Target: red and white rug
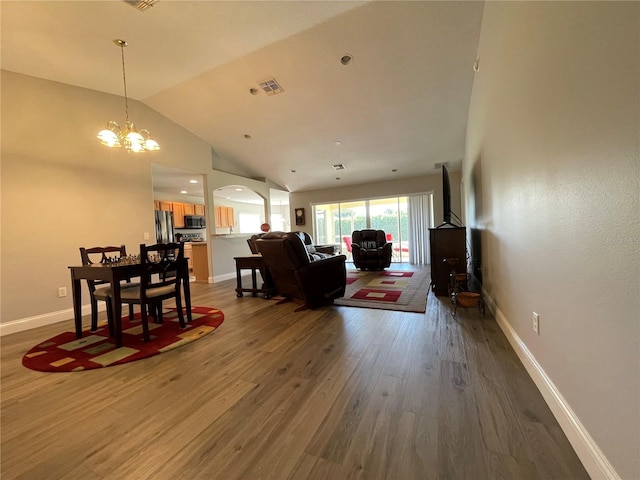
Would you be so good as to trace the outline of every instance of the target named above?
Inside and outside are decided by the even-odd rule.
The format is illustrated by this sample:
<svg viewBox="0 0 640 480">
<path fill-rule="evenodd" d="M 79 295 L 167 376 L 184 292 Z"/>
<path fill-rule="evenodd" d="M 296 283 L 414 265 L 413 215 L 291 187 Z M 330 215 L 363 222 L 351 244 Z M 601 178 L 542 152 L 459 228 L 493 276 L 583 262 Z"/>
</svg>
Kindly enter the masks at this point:
<svg viewBox="0 0 640 480">
<path fill-rule="evenodd" d="M 338 305 L 422 313 L 426 310 L 427 299 L 430 277 L 428 269 L 423 268 L 419 270 L 396 270 L 390 269 L 382 271 L 373 271 L 347 270 L 347 285 L 345 296 L 335 300 L 334 304 Z"/>
<path fill-rule="evenodd" d="M 107 323 L 102 324 L 95 332 L 85 331 L 82 338 L 77 339 L 70 320 L 70 330 L 42 342 L 30 349 L 24 356 L 22 362 L 25 367 L 34 370 L 52 372 L 62 372 L 79 371 L 118 365 L 150 357 L 184 345 L 199 339 L 212 332 L 223 323 L 224 315 L 222 311 L 211 307 L 192 307 L 192 319 L 183 330 L 179 324 L 176 308 L 166 308 L 163 313 L 163 324 L 149 323 L 151 341 L 144 343 L 139 312 L 131 320 L 127 317 L 122 318 L 123 346 L 117 349 L 113 339 L 109 337 Z"/>
</svg>

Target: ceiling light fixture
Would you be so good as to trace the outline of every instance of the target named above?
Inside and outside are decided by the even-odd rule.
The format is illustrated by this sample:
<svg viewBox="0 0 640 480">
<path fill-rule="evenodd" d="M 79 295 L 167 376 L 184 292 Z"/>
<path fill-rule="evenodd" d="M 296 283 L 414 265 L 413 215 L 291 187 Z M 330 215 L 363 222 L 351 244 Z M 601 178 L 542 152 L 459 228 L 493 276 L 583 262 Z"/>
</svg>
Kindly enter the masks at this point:
<svg viewBox="0 0 640 480">
<path fill-rule="evenodd" d="M 159 145 L 151 136 L 148 130 L 144 129 L 138 131 L 133 123 L 129 121 L 128 112 L 128 102 L 125 67 L 124 53 L 124 49 L 127 45 L 126 40 L 115 39 L 114 43 L 121 48 L 122 67 L 124 88 L 125 106 L 125 124 L 123 130 L 116 121 L 109 121 L 106 129 L 99 132 L 97 137 L 103 145 L 114 148 L 118 148 L 123 146 L 129 151 L 137 153 L 147 151 L 145 150 L 154 151 L 160 149 Z"/>
<path fill-rule="evenodd" d="M 190 182 L 189 183 L 193 184 L 197 184 L 198 182 L 197 180 L 193 179 L 188 181 Z"/>
</svg>

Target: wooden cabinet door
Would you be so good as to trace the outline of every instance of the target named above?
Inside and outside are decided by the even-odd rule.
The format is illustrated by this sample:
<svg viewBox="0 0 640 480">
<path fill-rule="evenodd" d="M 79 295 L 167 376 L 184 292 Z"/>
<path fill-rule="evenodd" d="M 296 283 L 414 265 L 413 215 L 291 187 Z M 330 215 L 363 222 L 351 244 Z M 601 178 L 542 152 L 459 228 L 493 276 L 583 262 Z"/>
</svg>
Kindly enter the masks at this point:
<svg viewBox="0 0 640 480">
<path fill-rule="evenodd" d="M 195 205 L 191 204 L 186 204 L 185 202 L 184 207 L 184 215 L 195 215 Z"/>
<path fill-rule="evenodd" d="M 215 215 L 215 226 L 219 228 L 233 227 L 235 224 L 233 207 L 217 206 L 214 211 Z"/>
<path fill-rule="evenodd" d="M 205 214 L 205 206 L 196 204 L 194 207 L 195 215 L 199 215 L 204 216 Z"/>
<path fill-rule="evenodd" d="M 172 203 L 170 202 L 164 201 L 160 201 L 159 204 L 159 210 L 164 211 L 172 211 Z"/>
<path fill-rule="evenodd" d="M 185 243 L 184 248 L 184 255 L 188 260 L 188 266 L 189 270 L 193 270 L 193 262 L 192 245 L 188 243 Z"/>
<path fill-rule="evenodd" d="M 235 226 L 234 213 L 234 211 L 232 207 L 226 207 L 226 226 L 231 227 Z"/>
<path fill-rule="evenodd" d="M 160 202 L 158 201 L 154 201 L 154 210 L 161 210 L 160 206 Z"/>
<path fill-rule="evenodd" d="M 184 220 L 184 204 L 175 202 L 172 205 L 174 228 L 184 228 L 185 225 Z"/>
</svg>

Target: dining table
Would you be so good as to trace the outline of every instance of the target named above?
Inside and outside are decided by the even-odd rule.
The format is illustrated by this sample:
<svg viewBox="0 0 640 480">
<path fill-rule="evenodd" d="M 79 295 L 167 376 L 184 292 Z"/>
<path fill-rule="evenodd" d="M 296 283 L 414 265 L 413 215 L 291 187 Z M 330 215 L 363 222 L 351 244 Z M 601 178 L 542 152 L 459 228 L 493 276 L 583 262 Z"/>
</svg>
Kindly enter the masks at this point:
<svg viewBox="0 0 640 480">
<path fill-rule="evenodd" d="M 96 263 L 87 265 L 69 266 L 71 276 L 75 329 L 76 338 L 82 338 L 83 334 L 82 321 L 82 295 L 81 280 L 99 280 L 109 282 L 111 289 L 111 300 L 114 328 L 114 339 L 117 347 L 122 347 L 121 282 L 140 276 L 142 268 L 140 262 L 124 259 L 120 261 L 105 263 Z M 192 318 L 188 261 L 185 257 L 182 272 L 182 282 L 187 321 L 191 322 Z"/>
</svg>

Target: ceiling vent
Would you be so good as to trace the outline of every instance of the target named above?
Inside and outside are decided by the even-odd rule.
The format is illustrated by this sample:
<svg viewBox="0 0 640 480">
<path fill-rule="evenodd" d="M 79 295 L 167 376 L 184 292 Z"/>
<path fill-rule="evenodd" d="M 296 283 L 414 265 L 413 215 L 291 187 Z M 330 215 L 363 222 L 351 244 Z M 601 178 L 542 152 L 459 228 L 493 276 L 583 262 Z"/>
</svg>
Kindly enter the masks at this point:
<svg viewBox="0 0 640 480">
<path fill-rule="evenodd" d="M 342 164 L 334 164 L 333 166 L 334 170 L 345 170 L 345 166 Z"/>
<path fill-rule="evenodd" d="M 434 169 L 438 170 L 442 168 L 442 166 L 449 168 L 449 166 L 450 162 L 443 162 L 439 163 L 435 163 L 434 165 Z"/>
<path fill-rule="evenodd" d="M 284 89 L 278 84 L 276 80 L 272 78 L 263 82 L 259 83 L 260 88 L 269 96 L 279 94 L 284 92 Z"/>
<path fill-rule="evenodd" d="M 124 2 L 130 5 L 140 11 L 144 11 L 149 8 L 155 5 L 158 1 L 159 0 L 124 0 Z"/>
</svg>

